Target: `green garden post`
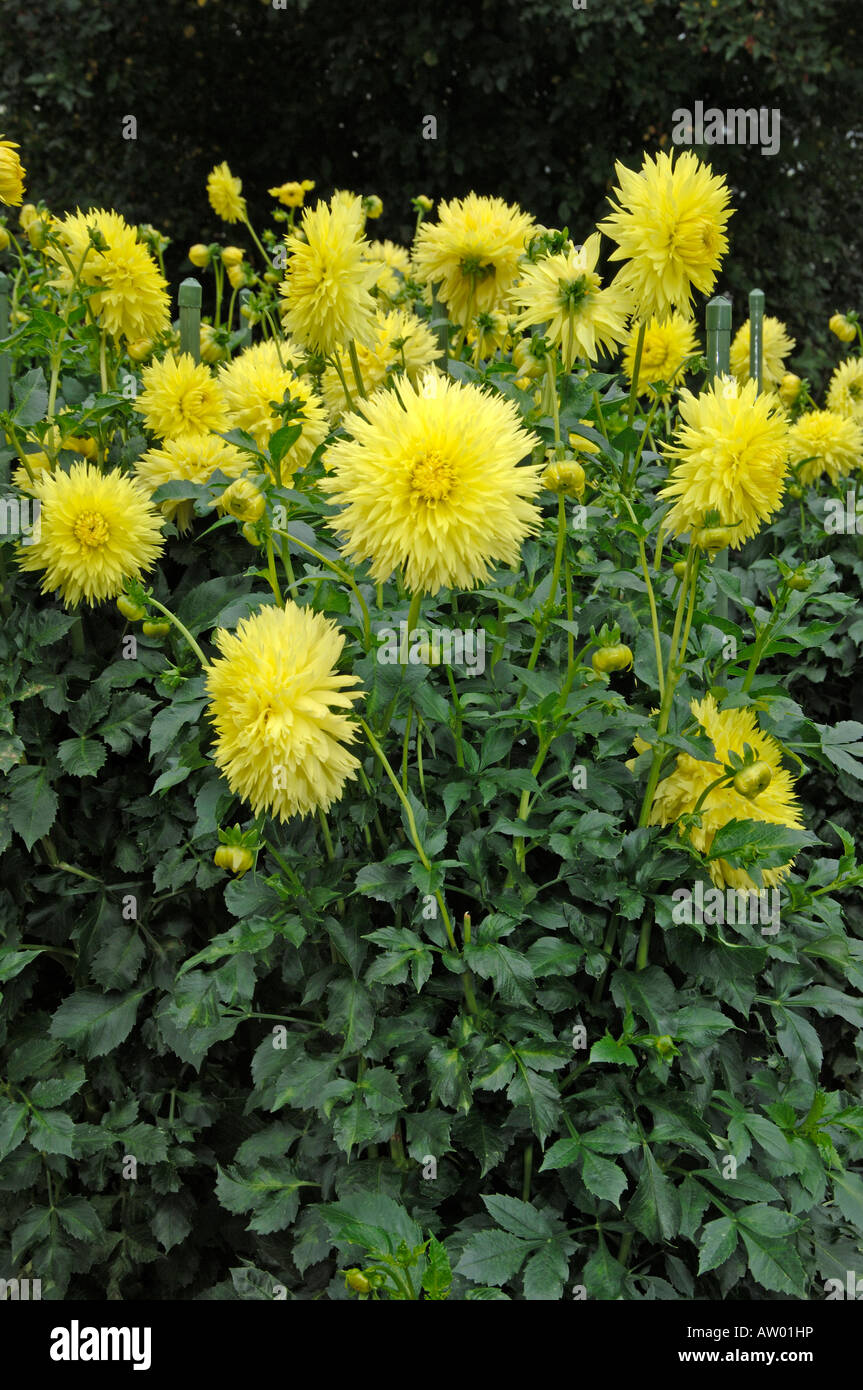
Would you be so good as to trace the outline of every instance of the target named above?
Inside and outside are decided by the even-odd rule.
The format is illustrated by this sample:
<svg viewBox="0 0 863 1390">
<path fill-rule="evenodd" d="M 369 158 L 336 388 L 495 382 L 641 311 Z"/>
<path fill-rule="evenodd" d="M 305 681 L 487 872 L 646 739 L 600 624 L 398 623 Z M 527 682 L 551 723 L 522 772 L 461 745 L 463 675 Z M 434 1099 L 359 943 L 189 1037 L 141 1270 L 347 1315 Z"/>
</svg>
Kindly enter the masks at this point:
<svg viewBox="0 0 863 1390">
<path fill-rule="evenodd" d="M 195 278 L 189 277 L 180 284 L 178 295 L 180 326 L 180 351 L 191 355 L 195 363 L 200 363 L 200 331 L 201 285 Z"/>
<path fill-rule="evenodd" d="M 252 328 L 250 320 L 245 316 L 244 311 L 248 308 L 251 298 L 251 291 L 246 288 L 239 291 L 239 316 L 242 335 L 239 340 L 238 346 L 243 349 L 250 344 L 252 339 Z"/>
<path fill-rule="evenodd" d="M 765 301 L 764 291 L 754 288 L 749 295 L 750 327 L 750 378 L 756 382 L 757 392 L 761 393 L 763 382 L 763 325 Z"/>
<path fill-rule="evenodd" d="M 0 349 L 0 411 L 8 411 L 10 404 L 10 369 L 11 361 L 9 349 Z M 4 273 L 0 273 L 0 338 L 6 338 L 9 333 L 9 300 L 10 278 Z"/>
<path fill-rule="evenodd" d="M 707 353 L 709 380 L 713 381 L 716 377 L 730 372 L 730 345 L 732 314 L 730 301 L 723 296 L 716 296 L 708 302 L 706 316 L 707 344 Z M 728 598 L 723 592 L 717 592 L 715 611 L 720 618 L 728 619 Z M 714 561 L 715 568 L 727 570 L 728 566 L 727 550 L 717 555 Z"/>
</svg>

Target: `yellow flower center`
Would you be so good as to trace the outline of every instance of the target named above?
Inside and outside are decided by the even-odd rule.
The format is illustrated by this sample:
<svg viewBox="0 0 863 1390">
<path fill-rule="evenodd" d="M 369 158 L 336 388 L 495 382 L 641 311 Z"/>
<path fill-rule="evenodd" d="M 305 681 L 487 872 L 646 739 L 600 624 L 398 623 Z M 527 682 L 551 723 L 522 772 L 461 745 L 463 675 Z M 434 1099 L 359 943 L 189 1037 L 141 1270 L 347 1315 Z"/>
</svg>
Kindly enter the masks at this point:
<svg viewBox="0 0 863 1390">
<path fill-rule="evenodd" d="M 73 530 L 76 539 L 83 545 L 95 548 L 105 545 L 110 537 L 110 529 L 105 519 L 99 512 L 82 512 L 76 519 Z"/>
<path fill-rule="evenodd" d="M 455 472 L 451 463 L 443 459 L 437 451 L 431 451 L 414 463 L 411 472 L 411 488 L 427 502 L 432 503 L 447 499 L 455 483 Z"/>
</svg>

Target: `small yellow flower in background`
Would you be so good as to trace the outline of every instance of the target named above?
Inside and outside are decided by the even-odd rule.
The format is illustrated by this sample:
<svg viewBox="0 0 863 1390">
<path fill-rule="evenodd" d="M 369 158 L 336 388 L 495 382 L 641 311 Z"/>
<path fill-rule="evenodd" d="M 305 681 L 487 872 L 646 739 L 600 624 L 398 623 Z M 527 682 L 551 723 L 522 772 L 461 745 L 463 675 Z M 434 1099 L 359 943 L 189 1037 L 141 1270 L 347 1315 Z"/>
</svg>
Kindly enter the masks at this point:
<svg viewBox="0 0 863 1390">
<path fill-rule="evenodd" d="M 367 218 L 371 220 L 376 220 L 382 215 L 383 209 L 383 205 L 381 199 L 376 195 L 366 195 L 362 200 L 363 209 Z"/>
<path fill-rule="evenodd" d="M 211 701 L 207 713 L 217 733 L 212 757 L 234 793 L 248 802 L 256 815 L 266 812 L 281 821 L 327 808 L 342 795 L 346 780 L 354 778 L 360 762 L 346 747 L 357 737 L 357 726 L 348 718 L 352 704 L 363 692 L 346 688 L 357 684 L 358 677 L 336 671 L 345 640 L 334 623 L 315 611 L 288 602 L 285 608 L 269 606 L 239 623 L 236 634 L 220 629 L 213 638 L 221 656 L 208 667 L 206 682 Z"/>
<path fill-rule="evenodd" d="M 306 379 L 298 377 L 289 367 L 280 365 L 275 341 L 269 339 L 249 347 L 220 369 L 219 380 L 229 414 L 229 428 L 242 428 L 251 434 L 259 448 L 265 448 L 273 434 L 285 421 L 271 409 L 271 402 L 282 403 L 286 392 L 290 399 L 303 405 L 303 418 L 291 422 L 302 426 L 302 433 L 282 459 L 280 468 L 283 481 L 298 467 L 304 466 L 328 432 L 328 422 L 323 403 Z M 279 345 L 286 365 L 291 359 L 291 344 Z"/>
<path fill-rule="evenodd" d="M 681 379 L 686 361 L 700 351 L 693 322 L 674 310 L 664 318 L 653 316 L 646 325 L 637 388 L 638 394 L 656 394 L 650 389 L 651 383 L 664 382 L 671 387 Z M 626 341 L 623 357 L 624 370 L 631 383 L 634 368 L 639 324 L 634 322 Z"/>
<path fill-rule="evenodd" d="M 115 338 L 123 337 L 131 341 L 152 338 L 170 327 L 169 300 L 166 281 L 151 254 L 139 239 L 136 230 L 117 212 L 91 208 L 87 213 L 69 214 L 55 225 L 59 241 L 72 268 L 67 263 L 59 247 L 49 246 L 47 254 L 58 262 L 58 276 L 51 283 L 66 294 L 72 287 L 75 272 L 81 266 L 78 284 L 94 291 L 88 298 L 88 306 L 106 332 Z M 96 251 L 90 239 L 91 229 L 104 247 Z"/>
<path fill-rule="evenodd" d="M 785 374 L 784 360 L 794 349 L 796 341 L 789 336 L 786 325 L 774 317 L 766 315 L 763 319 L 762 336 L 763 359 L 762 364 L 762 386 L 778 385 Z M 730 363 L 731 371 L 741 385 L 750 380 L 750 320 L 746 320 L 733 339 L 730 351 Z"/>
<path fill-rule="evenodd" d="M 214 434 L 186 434 L 181 439 L 167 439 L 161 447 L 148 450 L 135 464 L 136 473 L 143 487 L 150 493 L 164 483 L 177 480 L 205 483 L 217 470 L 232 478 L 238 478 L 248 464 L 248 457 Z M 158 504 L 163 515 L 174 522 L 181 533 L 187 532 L 191 526 L 194 512 L 192 499 L 169 499 Z"/>
<path fill-rule="evenodd" d="M 320 202 L 315 209 L 305 209 L 302 215 L 303 240 L 295 234 L 287 238 L 288 259 L 280 292 L 284 298 L 283 319 L 286 331 L 304 345 L 323 355 L 329 355 L 352 338 L 361 343 L 369 343 L 374 335 L 374 300 L 369 292 L 378 274 L 378 268 L 364 259 L 367 244 L 362 236 L 362 215 L 360 199 L 353 195 L 335 194 L 329 205 Z"/>
<path fill-rule="evenodd" d="M 227 162 L 223 162 L 212 169 L 207 180 L 207 193 L 210 204 L 217 216 L 229 224 L 245 221 L 247 215 L 245 199 L 241 196 L 242 184 L 240 179 L 232 175 Z"/>
<path fill-rule="evenodd" d="M 245 254 L 242 248 L 234 246 L 223 247 L 220 253 L 221 261 L 225 267 L 238 266 L 242 263 Z"/>
<path fill-rule="evenodd" d="M 17 550 L 20 567 L 26 571 L 45 570 L 42 593 L 59 590 L 67 608 L 84 600 L 91 605 L 115 597 L 124 590 L 128 579 L 139 577 L 151 568 L 164 546 L 161 530 L 161 517 L 139 485 L 116 469 L 106 473 L 86 462 L 74 464 L 68 473 L 61 471 L 41 477 L 35 490 L 40 504 L 40 539 Z"/>
<path fill-rule="evenodd" d="M 486 197 L 471 193 L 463 198 L 440 203 L 437 223 L 422 223 L 417 234 L 413 262 L 417 278 L 430 285 L 440 282 L 439 298 L 447 307 L 450 319 L 463 327 L 479 313 L 487 313 L 504 305 L 510 290 L 521 270 L 519 261 L 534 226 L 533 219 L 519 208 L 497 197 Z"/>
<path fill-rule="evenodd" d="M 215 328 L 210 323 L 200 323 L 200 355 L 202 360 L 209 364 L 221 362 L 226 358 L 228 349 L 225 343 L 221 341 Z"/>
<path fill-rule="evenodd" d="M 762 732 L 750 708 L 719 709 L 713 695 L 708 695 L 701 701 L 692 701 L 691 711 L 716 749 L 718 762 L 701 762 L 684 753 L 678 755 L 674 769 L 658 786 L 650 817 L 651 825 L 668 825 L 693 812 L 700 796 L 721 775 L 732 751 L 744 758 L 744 745 L 748 744 L 760 763 L 766 764 L 771 773 L 769 784 L 755 797 L 742 794 L 729 784 L 721 785 L 709 792 L 701 809 L 702 828 L 690 831 L 693 844 L 702 853 L 708 853 L 716 832 L 731 820 L 751 820 L 797 828 L 803 828 L 800 805 L 795 794 L 793 777 L 781 764 L 781 750 L 773 738 Z M 757 889 L 757 885 L 747 872 L 720 859 L 710 863 L 711 877 L 717 886 L 745 890 Z M 794 860 L 783 866 L 762 871 L 765 886 L 777 886 L 788 873 Z"/>
<path fill-rule="evenodd" d="M 568 437 L 568 441 L 571 448 L 578 452 L 589 454 L 600 454 L 600 446 L 593 441 L 580 434 L 573 432 L 569 432 Z M 595 430 L 597 429 L 596 423 L 588 419 L 581 419 L 579 423 Z"/>
<path fill-rule="evenodd" d="M 162 439 L 180 438 L 185 435 L 225 431 L 228 427 L 228 412 L 222 389 L 205 364 L 196 364 L 190 354 L 180 354 L 177 358 L 170 356 L 145 368 L 142 373 L 143 391 L 134 403 L 134 408 L 143 416 L 147 428 Z"/>
<path fill-rule="evenodd" d="M 4 226 L 0 225 L 0 251 L 7 250 L 11 243 L 10 235 Z"/>
<path fill-rule="evenodd" d="M 442 587 L 470 589 L 486 578 L 492 563 L 517 564 L 523 540 L 539 528 L 542 515 L 532 501 L 541 488 L 542 465 L 517 465 L 540 440 L 523 429 L 516 404 L 471 385 L 459 384 L 431 370 L 417 388 L 401 379 L 394 390 L 381 390 L 363 404 L 363 415 L 349 413 L 343 422 L 352 439 L 337 440 L 327 455 L 331 472 L 318 484 L 343 510 L 327 524 L 345 536 L 344 552 L 355 560 L 370 559 L 373 580 L 383 582 L 398 568 L 411 592 L 437 593 Z"/>
<path fill-rule="evenodd" d="M 304 180 L 300 182 L 287 182 L 281 185 L 268 189 L 269 195 L 277 199 L 284 207 L 302 207 L 306 193 L 315 187 L 315 182 L 311 180 Z"/>
<path fill-rule="evenodd" d="M 248 282 L 246 267 L 241 264 L 231 264 L 226 267 L 227 278 L 233 290 L 238 290 L 244 288 Z"/>
<path fill-rule="evenodd" d="M 481 313 L 474 317 L 467 334 L 467 343 L 472 346 L 476 346 L 479 337 L 479 355 L 483 358 L 490 358 L 498 350 L 504 351 L 511 341 L 510 332 L 510 321 L 501 310 L 494 310 L 489 313 Z"/>
<path fill-rule="evenodd" d="M 413 383 L 423 371 L 443 355 L 435 337 L 426 323 L 410 311 L 398 309 L 385 312 L 378 308 L 375 318 L 376 334 L 374 341 L 368 346 L 358 345 L 357 354 L 364 386 L 369 396 L 393 373 L 401 368 Z M 327 366 L 322 376 L 321 387 L 324 401 L 332 419 L 339 419 L 346 411 L 346 399 L 341 381 L 335 366 Z M 337 349 L 336 355 L 350 389 L 353 381 L 348 353 L 343 349 Z M 328 466 L 326 456 L 323 463 Z"/>
<path fill-rule="evenodd" d="M 26 174 L 17 152 L 20 146 L 15 142 L 6 140 L 0 135 L 0 202 L 10 206 L 21 206 L 24 194 L 24 181 Z"/>
<path fill-rule="evenodd" d="M 787 371 L 782 377 L 779 387 L 778 395 L 783 405 L 790 409 L 797 403 L 803 383 L 800 377 L 793 373 Z"/>
<path fill-rule="evenodd" d="M 189 261 L 195 266 L 199 268 L 204 268 L 208 266 L 210 259 L 209 247 L 201 243 L 197 243 L 189 248 L 188 257 Z"/>
<path fill-rule="evenodd" d="M 425 212 L 432 212 L 434 205 L 434 201 L 425 195 L 417 195 L 414 201 L 421 210 Z"/>
<path fill-rule="evenodd" d="M 19 224 L 22 230 L 26 231 L 27 227 L 38 215 L 37 209 L 32 203 L 28 203 L 21 206 L 19 214 Z"/>
<path fill-rule="evenodd" d="M 830 410 L 814 410 L 803 415 L 789 428 L 788 440 L 790 465 L 800 464 L 796 477 L 802 485 L 810 485 L 825 473 L 833 484 L 859 466 L 863 460 L 863 427 L 852 418 L 844 417 Z"/>
<path fill-rule="evenodd" d="M 841 341 L 847 343 L 855 341 L 857 337 L 857 327 L 844 314 L 836 313 L 829 319 L 829 330 Z"/>
<path fill-rule="evenodd" d="M 826 401 L 827 408 L 859 424 L 863 424 L 863 359 L 856 357 L 850 357 L 839 363 L 832 373 L 829 384 Z"/>
<path fill-rule="evenodd" d="M 632 291 L 639 318 L 664 317 L 673 309 L 691 317 L 693 288 L 705 294 L 713 290 L 721 258 L 729 246 L 725 230 L 733 210 L 729 208 L 730 193 L 723 176 L 717 176 L 689 150 L 676 157 L 663 152 L 645 157 L 640 172 L 634 173 L 618 162 L 615 167 L 619 186 L 614 192 L 613 213 L 598 227 L 618 244 L 609 259 L 624 262 L 615 280 Z"/>
<path fill-rule="evenodd" d="M 595 269 L 600 249 L 600 234 L 594 232 L 579 250 L 573 249 L 546 256 L 524 267 L 521 277 L 512 293 L 512 304 L 521 311 L 517 321 L 521 329 L 546 323 L 545 336 L 553 346 L 560 346 L 565 371 L 570 371 L 577 354 L 593 363 L 603 350 L 621 342 L 626 335 L 631 302 L 627 292 L 618 287 L 602 288 L 600 278 Z"/>
<path fill-rule="evenodd" d="M 403 278 L 410 274 L 410 258 L 406 249 L 389 240 L 369 242 L 364 251 L 364 257 L 367 261 L 375 263 L 378 268 L 378 274 L 374 285 L 392 298 L 398 293 L 403 283 Z"/>
<path fill-rule="evenodd" d="M 758 394 L 753 381 L 740 388 L 733 378 L 722 376 L 698 396 L 685 389 L 681 392 L 679 410 L 683 424 L 677 431 L 675 444 L 665 449 L 675 463 L 667 484 L 658 495 L 676 500 L 664 523 L 668 532 L 675 536 L 701 527 L 708 512 L 718 512 L 720 526 L 736 526 L 731 544 L 736 549 L 759 529 L 779 507 L 787 469 L 787 423 L 768 398 Z"/>
</svg>

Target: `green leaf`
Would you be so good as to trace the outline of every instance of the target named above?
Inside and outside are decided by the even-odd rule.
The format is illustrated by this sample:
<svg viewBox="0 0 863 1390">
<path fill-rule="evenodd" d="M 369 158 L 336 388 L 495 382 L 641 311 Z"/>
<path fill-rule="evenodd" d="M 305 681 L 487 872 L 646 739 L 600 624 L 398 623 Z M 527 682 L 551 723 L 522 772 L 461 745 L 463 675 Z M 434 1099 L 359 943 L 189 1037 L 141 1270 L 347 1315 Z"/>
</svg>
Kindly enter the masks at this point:
<svg viewBox="0 0 863 1390">
<path fill-rule="evenodd" d="M 330 983 L 327 994 L 329 1011 L 326 1021 L 327 1031 L 343 1040 L 343 1053 L 355 1053 L 361 1050 L 369 1040 L 373 1031 L 375 1014 L 370 993 L 365 985 L 353 978 L 337 978 Z"/>
<path fill-rule="evenodd" d="M 46 767 L 27 765 L 13 768 L 7 779 L 11 789 L 9 800 L 9 811 L 12 827 L 20 835 L 29 851 L 37 840 L 48 834 L 56 817 L 58 806 L 58 797 L 48 783 L 48 772 Z"/>
<path fill-rule="evenodd" d="M 68 1197 L 58 1204 L 56 1211 L 65 1230 L 75 1239 L 90 1243 L 100 1240 L 105 1233 L 101 1220 L 90 1202 L 81 1197 Z"/>
<path fill-rule="evenodd" d="M 502 1285 L 518 1273 L 526 1257 L 531 1251 L 531 1246 L 517 1236 L 503 1230 L 490 1230 L 479 1232 L 469 1237 L 455 1271 L 472 1282 L 494 1286 Z"/>
<path fill-rule="evenodd" d="M 547 1214 L 539 1211 L 530 1204 L 507 1195 L 483 1195 L 481 1199 L 492 1218 L 507 1231 L 524 1239 L 536 1239 L 545 1240 L 553 1233 L 554 1227 Z"/>
<path fill-rule="evenodd" d="M 581 1173 L 585 1186 L 595 1195 L 610 1202 L 619 1209 L 621 1195 L 628 1185 L 628 1176 L 618 1164 L 585 1150 Z"/>
<path fill-rule="evenodd" d="M 582 1140 L 578 1137 L 569 1137 L 558 1140 L 546 1151 L 540 1172 L 564 1169 L 573 1166 L 583 1152 Z"/>
<path fill-rule="evenodd" d="M 661 1170 L 649 1148 L 644 1146 L 644 1164 L 636 1190 L 626 1209 L 626 1217 L 647 1239 L 655 1243 L 673 1238 L 679 1231 L 681 1216 L 680 1203 L 674 1184 Z"/>
<path fill-rule="evenodd" d="M 847 1171 L 831 1174 L 834 1198 L 846 1220 L 852 1224 L 859 1233 L 863 1234 L 863 1180 L 856 1174 Z"/>
<path fill-rule="evenodd" d="M 520 1067 L 509 1086 L 506 1095 L 513 1105 L 523 1105 L 527 1107 L 533 1131 L 543 1145 L 556 1124 L 560 1108 L 559 1088 L 539 1073 Z"/>
<path fill-rule="evenodd" d="M 491 980 L 504 1002 L 526 1002 L 527 997 L 522 982 L 533 981 L 533 974 L 529 963 L 523 955 L 495 940 L 466 947 L 463 952 L 463 956 L 470 969 L 481 978 Z"/>
<path fill-rule="evenodd" d="M 4 1159 L 22 1143 L 26 1136 L 26 1123 L 28 1111 L 26 1105 L 0 1098 L 0 1162 Z"/>
<path fill-rule="evenodd" d="M 101 994 L 86 990 L 79 990 L 67 997 L 53 1015 L 50 1030 L 51 1037 L 67 1043 L 89 1059 L 110 1052 L 126 1039 L 134 1026 L 139 1002 L 146 995 L 147 990 Z"/>
<path fill-rule="evenodd" d="M 817 837 L 809 832 L 767 822 L 750 820 L 731 820 L 719 828 L 713 837 L 707 857 L 711 860 L 723 859 L 733 866 L 748 869 L 779 868 L 793 858 L 802 847 L 820 843 Z"/>
<path fill-rule="evenodd" d="M 793 1246 L 786 1241 L 771 1241 L 741 1223 L 740 1232 L 747 1252 L 749 1268 L 755 1280 L 765 1288 L 801 1299 L 805 1298 L 808 1284 L 808 1277 Z"/>
<path fill-rule="evenodd" d="M 637 1066 L 637 1058 L 630 1048 L 623 1042 L 616 1040 L 607 1034 L 592 1045 L 589 1059 L 590 1063 L 608 1063 L 626 1066 Z"/>
<path fill-rule="evenodd" d="M 48 390 L 46 385 L 44 371 L 40 365 L 31 369 L 13 381 L 14 410 L 13 414 L 16 425 L 27 428 L 41 422 L 46 414 L 48 403 Z"/>
<path fill-rule="evenodd" d="M 29 1137 L 34 1149 L 50 1154 L 62 1154 L 68 1157 L 74 1157 L 74 1141 L 75 1125 L 71 1117 L 64 1110 L 54 1109 L 41 1111 L 36 1110 L 32 1111 Z"/>
<path fill-rule="evenodd" d="M 569 1261 L 559 1242 L 550 1242 L 530 1257 L 524 1268 L 524 1295 L 526 1300 L 535 1301 L 559 1301 L 565 1284 L 569 1275 Z"/>
<path fill-rule="evenodd" d="M 428 1263 L 422 1277 L 422 1288 L 430 1300 L 444 1300 L 448 1295 L 452 1281 L 452 1273 L 449 1259 L 445 1247 L 435 1236 L 430 1235 L 426 1253 Z"/>
<path fill-rule="evenodd" d="M 738 1241 L 737 1228 L 731 1219 L 723 1217 L 706 1224 L 699 1242 L 699 1275 L 710 1271 L 725 1263 L 735 1251 Z"/>
<path fill-rule="evenodd" d="M 160 1244 L 166 1253 L 183 1241 L 192 1229 L 192 1224 L 183 1206 L 177 1198 L 169 1196 L 158 1205 L 151 1219 L 152 1230 Z"/>
</svg>

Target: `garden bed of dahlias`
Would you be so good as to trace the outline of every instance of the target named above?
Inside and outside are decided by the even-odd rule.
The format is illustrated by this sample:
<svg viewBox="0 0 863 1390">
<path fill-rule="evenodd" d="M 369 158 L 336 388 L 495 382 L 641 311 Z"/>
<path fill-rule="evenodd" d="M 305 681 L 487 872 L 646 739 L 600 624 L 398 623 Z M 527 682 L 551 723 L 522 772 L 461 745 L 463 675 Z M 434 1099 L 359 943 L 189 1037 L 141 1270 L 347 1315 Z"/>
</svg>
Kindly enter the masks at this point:
<svg viewBox="0 0 863 1390">
<path fill-rule="evenodd" d="M 272 227 L 253 228 L 238 176 L 216 164 L 205 190 L 225 237 L 192 247 L 179 306 L 164 273 L 165 237 L 104 208 L 57 214 L 29 197 L 16 144 L 0 141 L 0 558 L 0 849 L 0 1279 L 37 1280 L 46 1299 L 765 1300 L 838 1298 L 863 1257 L 862 932 L 856 826 L 863 793 L 863 727 L 856 675 L 863 635 L 855 485 L 863 453 L 863 339 L 855 312 L 834 313 L 835 371 L 819 386 L 793 373 L 795 344 L 770 312 L 725 329 L 727 306 L 713 301 L 734 246 L 731 190 L 692 152 L 647 157 L 638 171 L 619 166 L 607 216 L 595 228 L 549 229 L 498 197 L 416 198 L 412 245 L 373 238 L 381 201 L 342 190 L 320 200 L 311 180 L 274 186 Z"/>
</svg>

